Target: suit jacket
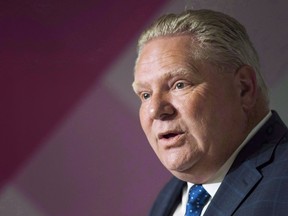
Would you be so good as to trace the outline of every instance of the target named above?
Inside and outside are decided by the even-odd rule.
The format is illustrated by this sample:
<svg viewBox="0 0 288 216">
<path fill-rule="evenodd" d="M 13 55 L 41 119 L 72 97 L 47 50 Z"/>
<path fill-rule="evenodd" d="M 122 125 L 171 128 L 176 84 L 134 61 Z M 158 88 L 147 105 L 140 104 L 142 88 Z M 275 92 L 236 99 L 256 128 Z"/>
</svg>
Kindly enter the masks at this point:
<svg viewBox="0 0 288 216">
<path fill-rule="evenodd" d="M 269 216 L 288 216 L 288 130 L 276 112 L 272 111 L 272 115 L 269 119 L 252 138 L 239 153 L 205 212 L 204 216 Z M 149 216 L 171 216 L 180 202 L 182 194 L 182 190 L 186 183 L 174 177 L 173 177 L 162 190 L 158 196 L 150 212 Z"/>
</svg>

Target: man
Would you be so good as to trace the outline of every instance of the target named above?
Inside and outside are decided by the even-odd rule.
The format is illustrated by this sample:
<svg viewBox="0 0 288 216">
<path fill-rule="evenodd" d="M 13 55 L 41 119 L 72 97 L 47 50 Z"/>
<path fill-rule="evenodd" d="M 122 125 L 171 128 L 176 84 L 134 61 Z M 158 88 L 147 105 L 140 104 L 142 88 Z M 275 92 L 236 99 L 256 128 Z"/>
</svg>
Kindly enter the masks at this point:
<svg viewBox="0 0 288 216">
<path fill-rule="evenodd" d="M 206 10 L 189 10 L 178 15 L 172 14 L 163 16 L 157 20 L 141 35 L 138 45 L 139 49 L 135 69 L 133 86 L 134 90 L 141 100 L 140 115 L 140 122 L 150 144 L 163 165 L 175 176 L 163 189 L 150 212 L 150 216 L 187 215 L 223 216 L 230 215 L 248 216 L 267 215 L 287 215 L 288 205 L 288 130 L 275 111 L 270 111 L 267 89 L 259 70 L 259 63 L 257 54 L 251 43 L 244 27 L 236 20 L 222 13 Z M 191 197 L 194 189 L 203 192 L 203 196 Z M 201 199 L 195 208 L 192 199 Z"/>
<path fill-rule="evenodd" d="M 191 215 L 220 216 L 236 215 L 240 216 L 287 215 L 288 205 L 288 130 L 277 114 L 269 109 L 269 103 L 266 86 L 260 74 L 257 54 L 251 43 L 244 27 L 236 20 L 224 14 L 208 10 L 188 11 L 178 15 L 172 14 L 163 16 L 157 20 L 141 35 L 138 45 L 138 57 L 136 61 L 133 88 L 141 100 L 140 112 L 140 122 L 150 144 L 163 165 L 175 176 L 163 189 L 150 212 L 150 216 Z M 191 200 L 201 199 L 195 207 Z M 194 190 L 203 195 L 192 196 Z"/>
</svg>

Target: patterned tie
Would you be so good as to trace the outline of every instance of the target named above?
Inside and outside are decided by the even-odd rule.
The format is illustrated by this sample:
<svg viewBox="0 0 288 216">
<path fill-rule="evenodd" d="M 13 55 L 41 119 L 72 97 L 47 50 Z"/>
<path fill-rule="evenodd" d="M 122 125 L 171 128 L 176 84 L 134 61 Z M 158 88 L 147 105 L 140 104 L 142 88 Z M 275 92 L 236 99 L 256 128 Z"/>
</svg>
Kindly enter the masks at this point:
<svg viewBox="0 0 288 216">
<path fill-rule="evenodd" d="M 188 201 L 186 207 L 186 211 L 185 216 L 200 216 L 203 208 L 208 201 L 210 197 L 210 196 L 206 190 L 204 189 L 202 185 L 194 185 L 190 188 L 189 193 Z"/>
</svg>

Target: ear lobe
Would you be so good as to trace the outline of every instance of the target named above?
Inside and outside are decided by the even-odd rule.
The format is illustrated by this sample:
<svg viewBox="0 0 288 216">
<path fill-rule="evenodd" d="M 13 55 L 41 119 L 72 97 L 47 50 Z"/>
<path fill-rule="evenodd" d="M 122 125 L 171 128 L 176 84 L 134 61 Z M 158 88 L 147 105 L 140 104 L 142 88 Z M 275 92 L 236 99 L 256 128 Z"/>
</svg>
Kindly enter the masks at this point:
<svg viewBox="0 0 288 216">
<path fill-rule="evenodd" d="M 255 105 L 256 101 L 257 86 L 256 73 L 252 67 L 247 65 L 243 65 L 238 69 L 236 73 L 238 85 L 239 85 L 239 93 L 241 100 L 242 108 L 246 111 L 250 109 Z"/>
</svg>

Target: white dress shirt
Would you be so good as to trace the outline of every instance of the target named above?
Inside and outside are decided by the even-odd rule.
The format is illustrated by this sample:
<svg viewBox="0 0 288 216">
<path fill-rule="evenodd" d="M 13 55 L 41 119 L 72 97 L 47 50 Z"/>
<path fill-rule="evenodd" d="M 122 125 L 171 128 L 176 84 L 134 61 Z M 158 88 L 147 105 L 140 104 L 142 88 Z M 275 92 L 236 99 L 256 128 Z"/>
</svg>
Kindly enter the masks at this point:
<svg viewBox="0 0 288 216">
<path fill-rule="evenodd" d="M 204 214 L 211 200 L 215 195 L 222 182 L 224 178 L 231 166 L 239 152 L 264 124 L 270 117 L 272 115 L 271 110 L 251 131 L 246 138 L 242 143 L 218 171 L 215 176 L 212 180 L 202 185 L 205 189 L 210 195 L 211 196 L 209 201 L 208 202 L 204 207 L 201 213 L 201 216 Z M 190 188 L 195 184 L 188 182 L 187 181 L 187 186 L 183 188 L 182 197 L 182 199 L 180 203 L 174 213 L 173 216 L 184 216 L 185 214 L 186 209 L 186 205 L 188 198 L 188 192 Z"/>
</svg>

